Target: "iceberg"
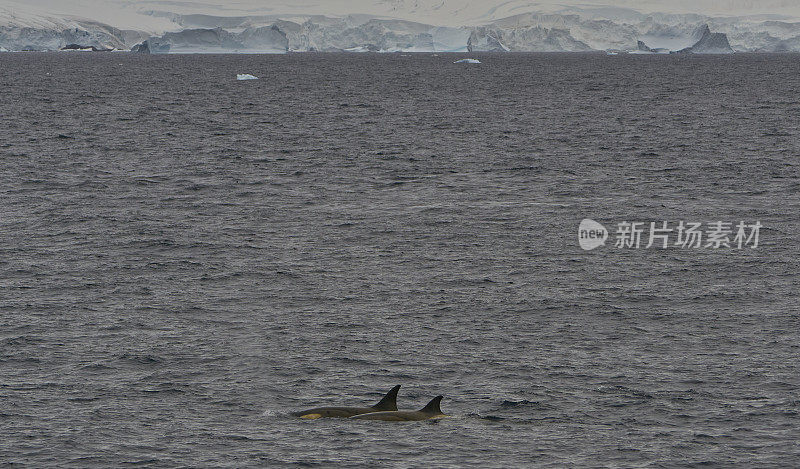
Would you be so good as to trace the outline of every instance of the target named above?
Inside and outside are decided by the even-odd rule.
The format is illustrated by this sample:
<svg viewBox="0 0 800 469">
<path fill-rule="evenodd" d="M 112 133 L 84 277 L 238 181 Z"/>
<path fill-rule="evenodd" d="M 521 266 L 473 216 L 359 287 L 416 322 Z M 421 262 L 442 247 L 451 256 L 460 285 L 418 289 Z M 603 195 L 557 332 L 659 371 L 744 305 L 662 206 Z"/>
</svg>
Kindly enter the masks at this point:
<svg viewBox="0 0 800 469">
<path fill-rule="evenodd" d="M 463 63 L 478 64 L 482 63 L 479 60 L 470 58 L 464 58 L 466 59 L 461 59 L 454 62 L 455 63 Z"/>
<path fill-rule="evenodd" d="M 701 29 L 701 38 L 692 46 L 678 52 L 681 53 L 708 54 L 731 54 L 735 52 L 731 47 L 728 39 L 726 33 L 712 33 L 708 25 L 704 25 Z"/>
<path fill-rule="evenodd" d="M 695 44 L 701 39 L 703 34 L 702 25 L 696 26 L 679 26 L 655 25 L 650 28 L 650 30 L 643 34 L 638 36 L 637 46 L 637 50 L 655 53 L 674 52 L 688 48 Z"/>
<path fill-rule="evenodd" d="M 708 54 L 729 54 L 734 52 L 725 33 L 712 33 L 707 23 L 703 24 L 694 31 L 690 36 L 680 37 L 676 35 L 671 37 L 663 36 L 657 37 L 651 36 L 637 42 L 637 50 L 641 53 L 670 53 L 674 52 L 681 53 Z M 648 45 L 657 40 L 663 47 L 653 48 Z M 644 40 L 651 41 L 646 44 Z"/>
<path fill-rule="evenodd" d="M 643 41 L 639 40 L 637 43 L 637 50 L 631 53 L 646 54 L 669 54 L 671 50 L 663 48 L 651 48 L 646 45 Z"/>
<path fill-rule="evenodd" d="M 241 81 L 246 80 L 256 80 L 259 78 L 255 76 L 250 74 L 237 74 L 237 80 Z"/>
<path fill-rule="evenodd" d="M 152 54 L 165 54 L 169 53 L 171 46 L 170 44 L 159 43 L 154 37 L 132 47 L 131 52 L 135 53 Z"/>
<path fill-rule="evenodd" d="M 88 46 L 77 44 L 69 44 L 59 49 L 62 51 L 68 51 L 91 52 L 106 52 L 111 51 L 114 49 L 104 48 L 99 48 L 95 46 Z"/>
</svg>

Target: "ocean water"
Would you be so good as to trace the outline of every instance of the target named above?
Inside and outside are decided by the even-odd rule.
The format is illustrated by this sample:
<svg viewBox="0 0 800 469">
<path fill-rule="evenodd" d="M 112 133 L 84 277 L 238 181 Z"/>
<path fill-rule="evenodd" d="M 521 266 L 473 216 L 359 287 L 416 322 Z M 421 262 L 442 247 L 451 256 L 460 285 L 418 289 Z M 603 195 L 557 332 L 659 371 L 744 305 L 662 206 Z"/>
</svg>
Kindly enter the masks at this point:
<svg viewBox="0 0 800 469">
<path fill-rule="evenodd" d="M 465 56 L 446 54 L 297 54 L 278 56 L 138 56 L 126 54 L 0 54 L 0 464 L 15 467 L 598 467 L 796 467 L 800 458 L 800 320 L 797 291 L 800 278 L 800 55 L 673 56 L 609 56 L 592 54 L 477 54 L 482 64 L 452 64 Z M 617 226 L 624 221 L 762 224 L 758 248 L 616 248 Z M 293 419 L 288 412 L 317 405 L 370 405 L 398 383 L 400 408 L 415 410 L 440 393 L 448 420 L 405 423 Z M 578 245 L 577 226 L 586 217 L 602 223 L 610 232 L 606 246 L 587 252 Z M 252 73 L 260 80 L 236 81 L 238 73 Z"/>
</svg>

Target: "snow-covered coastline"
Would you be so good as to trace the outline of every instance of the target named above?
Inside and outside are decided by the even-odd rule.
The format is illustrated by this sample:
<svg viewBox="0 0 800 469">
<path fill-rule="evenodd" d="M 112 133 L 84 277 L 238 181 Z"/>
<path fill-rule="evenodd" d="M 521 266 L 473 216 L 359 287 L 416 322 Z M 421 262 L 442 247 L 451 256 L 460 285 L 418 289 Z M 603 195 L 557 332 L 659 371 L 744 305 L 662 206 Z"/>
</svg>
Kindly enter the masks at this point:
<svg viewBox="0 0 800 469">
<path fill-rule="evenodd" d="M 166 11 L 140 11 L 125 17 L 124 28 L 104 23 L 98 19 L 76 17 L 48 10 L 0 7 L 0 51 L 34 50 L 39 51 L 61 50 L 67 47 L 102 50 L 131 50 L 149 53 L 261 53 L 316 52 L 571 52 L 610 51 L 616 53 L 665 53 L 800 52 L 800 24 L 789 17 L 768 16 L 718 17 L 694 14 L 642 13 L 631 9 L 572 7 L 549 13 L 535 11 L 494 19 L 484 15 L 482 24 L 446 25 L 368 15 L 327 16 L 286 14 L 227 16 L 204 14 L 185 14 Z"/>
</svg>

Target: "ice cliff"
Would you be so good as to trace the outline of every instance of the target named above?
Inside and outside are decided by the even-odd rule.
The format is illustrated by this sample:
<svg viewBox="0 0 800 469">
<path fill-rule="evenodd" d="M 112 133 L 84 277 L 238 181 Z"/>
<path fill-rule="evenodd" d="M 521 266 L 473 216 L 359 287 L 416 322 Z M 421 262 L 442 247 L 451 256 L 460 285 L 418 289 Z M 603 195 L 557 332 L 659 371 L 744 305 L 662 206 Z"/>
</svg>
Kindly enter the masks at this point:
<svg viewBox="0 0 800 469">
<path fill-rule="evenodd" d="M 800 23 L 773 19 L 724 17 L 720 18 L 689 14 L 643 14 L 630 10 L 583 10 L 575 8 L 557 13 L 524 13 L 469 26 L 443 26 L 405 20 L 358 15 L 340 17 L 263 15 L 229 17 L 197 14 L 185 15 L 162 11 L 145 12 L 151 17 L 174 26 L 173 30 L 154 34 L 144 29 L 119 29 L 93 20 L 51 16 L 9 16 L 7 11 L 0 7 L 0 50 L 59 50 L 69 45 L 99 49 L 130 49 L 144 53 L 278 53 L 294 51 L 471 52 L 583 52 L 601 50 L 640 52 L 729 53 L 733 51 L 762 52 L 800 51 Z"/>
<path fill-rule="evenodd" d="M 658 38 L 648 38 L 652 42 L 659 42 L 663 45 L 670 43 L 673 47 L 651 47 L 642 40 L 637 41 L 637 51 L 641 52 L 658 53 L 667 53 L 674 52 L 681 53 L 710 54 L 726 54 L 735 53 L 729 42 L 726 34 L 722 33 L 712 33 L 708 25 L 704 23 L 690 35 L 685 37 L 671 35 L 659 41 Z M 686 45 L 686 47 L 674 47 L 678 44 Z"/>
</svg>

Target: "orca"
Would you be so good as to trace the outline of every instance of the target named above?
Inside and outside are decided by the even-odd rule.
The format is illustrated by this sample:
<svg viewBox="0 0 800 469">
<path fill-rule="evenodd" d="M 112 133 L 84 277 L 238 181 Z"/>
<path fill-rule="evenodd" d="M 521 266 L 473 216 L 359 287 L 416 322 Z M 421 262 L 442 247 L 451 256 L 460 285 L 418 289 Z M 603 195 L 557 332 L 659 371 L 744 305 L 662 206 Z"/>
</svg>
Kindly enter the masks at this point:
<svg viewBox="0 0 800 469">
<path fill-rule="evenodd" d="M 401 386 L 397 385 L 388 392 L 378 403 L 371 407 L 321 407 L 293 413 L 292 415 L 304 419 L 335 418 L 346 418 L 362 414 L 386 411 L 397 411 L 397 406 L 396 401 L 398 392 Z"/>
<path fill-rule="evenodd" d="M 417 421 L 435 419 L 449 417 L 440 410 L 440 403 L 444 396 L 437 396 L 426 405 L 425 407 L 418 411 L 381 411 L 356 415 L 351 417 L 353 419 L 391 421 Z"/>
</svg>

